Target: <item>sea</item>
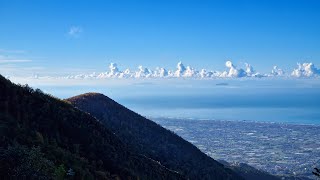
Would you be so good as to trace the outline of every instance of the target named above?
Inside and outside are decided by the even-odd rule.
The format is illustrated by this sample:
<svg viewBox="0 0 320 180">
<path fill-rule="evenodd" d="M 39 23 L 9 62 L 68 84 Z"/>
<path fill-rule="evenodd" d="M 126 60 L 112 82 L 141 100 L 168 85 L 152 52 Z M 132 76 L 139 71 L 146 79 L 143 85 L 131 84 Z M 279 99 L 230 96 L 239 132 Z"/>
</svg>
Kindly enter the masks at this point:
<svg viewBox="0 0 320 180">
<path fill-rule="evenodd" d="M 203 82 L 212 84 L 201 86 L 197 84 L 184 84 L 184 86 L 165 87 L 153 86 L 146 88 L 140 93 L 122 96 L 117 96 L 113 99 L 144 116 L 158 118 L 157 117 L 202 120 L 231 120 L 238 121 L 271 122 L 297 124 L 305 124 L 320 125 L 320 89 L 319 85 L 311 80 L 292 82 L 293 80 L 286 82 L 285 80 L 273 82 L 268 81 L 263 83 L 258 81 L 246 82 L 237 81 L 215 82 Z M 140 90 L 130 90 L 135 92 Z"/>
<path fill-rule="evenodd" d="M 309 124 L 320 125 L 320 89 L 292 89 L 255 90 L 245 89 L 240 90 L 236 89 L 227 89 L 219 93 L 214 92 L 205 94 L 201 93 L 187 96 L 181 95 L 139 96 L 123 98 L 118 98 L 117 101 L 129 108 L 145 116 L 157 118 L 162 117 L 182 119 L 207 120 L 223 120 L 246 121 L 269 122 L 273 122 L 295 124 Z"/>
<path fill-rule="evenodd" d="M 151 117 L 160 117 L 201 120 L 226 120 L 245 121 L 272 122 L 296 124 L 309 124 L 320 125 L 320 78 L 304 79 L 296 79 L 248 78 L 246 79 L 222 79 L 210 80 L 170 79 L 132 79 L 126 80 L 108 79 L 96 81 L 92 80 L 88 80 L 89 83 L 77 84 L 77 80 L 69 80 L 70 82 L 62 82 L 59 84 L 48 84 L 44 85 L 36 81 L 30 84 L 33 87 L 40 88 L 45 92 L 61 98 L 66 98 L 88 92 L 98 92 L 106 95 L 125 106 L 144 116 Z"/>
</svg>

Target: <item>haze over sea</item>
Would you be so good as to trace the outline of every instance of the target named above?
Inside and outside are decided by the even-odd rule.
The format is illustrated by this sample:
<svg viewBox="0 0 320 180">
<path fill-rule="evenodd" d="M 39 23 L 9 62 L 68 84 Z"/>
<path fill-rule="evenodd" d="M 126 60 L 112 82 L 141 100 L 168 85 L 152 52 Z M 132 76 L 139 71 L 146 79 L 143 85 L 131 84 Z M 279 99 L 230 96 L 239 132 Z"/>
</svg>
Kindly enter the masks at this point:
<svg viewBox="0 0 320 180">
<path fill-rule="evenodd" d="M 78 94 L 88 92 L 100 92 L 112 98 L 120 103 L 144 116 L 154 118 L 163 117 L 167 118 L 219 120 L 254 121 L 287 123 L 294 124 L 313 124 L 320 125 L 320 79 L 251 79 L 243 79 L 190 80 L 176 80 L 172 79 L 162 80 L 146 80 L 124 81 L 113 84 L 112 80 L 92 86 L 92 85 L 61 85 L 57 86 L 49 85 L 34 86 L 42 88 L 45 91 L 61 98 L 69 97 Z"/>
</svg>

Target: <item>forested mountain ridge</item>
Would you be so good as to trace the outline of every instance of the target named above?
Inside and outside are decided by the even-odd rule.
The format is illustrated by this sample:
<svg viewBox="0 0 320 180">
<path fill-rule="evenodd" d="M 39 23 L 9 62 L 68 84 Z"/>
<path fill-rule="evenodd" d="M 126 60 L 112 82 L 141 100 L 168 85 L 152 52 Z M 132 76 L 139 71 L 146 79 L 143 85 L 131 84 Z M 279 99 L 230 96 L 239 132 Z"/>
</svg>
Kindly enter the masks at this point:
<svg viewBox="0 0 320 180">
<path fill-rule="evenodd" d="M 147 157 L 133 152 L 112 132 L 93 117 L 86 113 L 74 107 L 69 103 L 45 94 L 39 90 L 35 90 L 27 86 L 15 85 L 0 75 L 0 177 L 4 179 L 116 179 L 186 179 L 180 174 L 170 170 L 161 165 L 157 162 Z"/>
<path fill-rule="evenodd" d="M 87 93 L 67 99 L 66 99 L 79 109 L 89 113 L 98 119 L 109 128 L 126 144 L 137 152 L 141 153 L 159 162 L 163 165 L 170 169 L 177 171 L 192 180 L 195 179 L 207 180 L 222 179 L 244 179 L 205 154 L 193 145 L 172 132 L 119 104 L 113 100 L 102 94 L 96 93 Z"/>
</svg>

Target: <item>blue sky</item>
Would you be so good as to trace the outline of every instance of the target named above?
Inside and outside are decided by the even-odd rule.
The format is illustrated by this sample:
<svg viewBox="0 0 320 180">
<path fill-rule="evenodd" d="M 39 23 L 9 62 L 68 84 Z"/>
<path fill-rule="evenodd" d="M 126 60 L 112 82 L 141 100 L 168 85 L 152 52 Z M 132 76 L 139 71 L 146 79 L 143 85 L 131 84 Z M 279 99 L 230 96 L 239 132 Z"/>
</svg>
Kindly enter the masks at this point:
<svg viewBox="0 0 320 180">
<path fill-rule="evenodd" d="M 314 0 L 258 0 L 254 1 L 234 0 L 201 1 L 179 0 L 145 1 L 141 0 L 131 1 L 116 0 L 112 1 L 64 1 L 60 0 L 34 1 L 0 0 L 0 58 L 13 60 L 9 62 L 2 62 L 0 66 L 12 72 L 15 68 L 20 74 L 24 71 L 43 72 L 62 74 L 68 72 L 79 72 L 106 71 L 110 62 L 117 62 L 121 68 L 135 68 L 140 64 L 152 68 L 159 66 L 174 68 L 179 60 L 196 68 L 225 69 L 224 62 L 230 58 L 237 66 L 249 61 L 259 72 L 269 72 L 274 64 L 287 69 L 295 68 L 297 62 L 312 62 L 319 66 L 320 62 L 320 1 Z"/>
</svg>

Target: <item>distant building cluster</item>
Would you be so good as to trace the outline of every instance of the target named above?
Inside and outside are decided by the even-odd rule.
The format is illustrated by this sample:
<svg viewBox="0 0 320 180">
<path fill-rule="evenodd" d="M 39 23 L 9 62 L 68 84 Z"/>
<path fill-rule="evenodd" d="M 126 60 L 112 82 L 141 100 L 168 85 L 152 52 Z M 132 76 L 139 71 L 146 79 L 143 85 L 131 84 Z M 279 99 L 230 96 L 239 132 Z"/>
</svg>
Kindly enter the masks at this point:
<svg viewBox="0 0 320 180">
<path fill-rule="evenodd" d="M 312 172 L 314 167 L 319 167 L 320 163 L 320 142 L 317 140 L 319 136 L 319 126 L 307 125 L 294 125 L 286 124 L 236 121 L 200 120 L 180 120 L 159 118 L 154 121 L 173 131 L 182 137 L 195 145 L 204 152 L 215 159 L 223 160 L 231 163 L 246 163 L 256 168 L 270 173 L 276 175 L 287 175 L 304 178 L 314 178 Z"/>
</svg>

